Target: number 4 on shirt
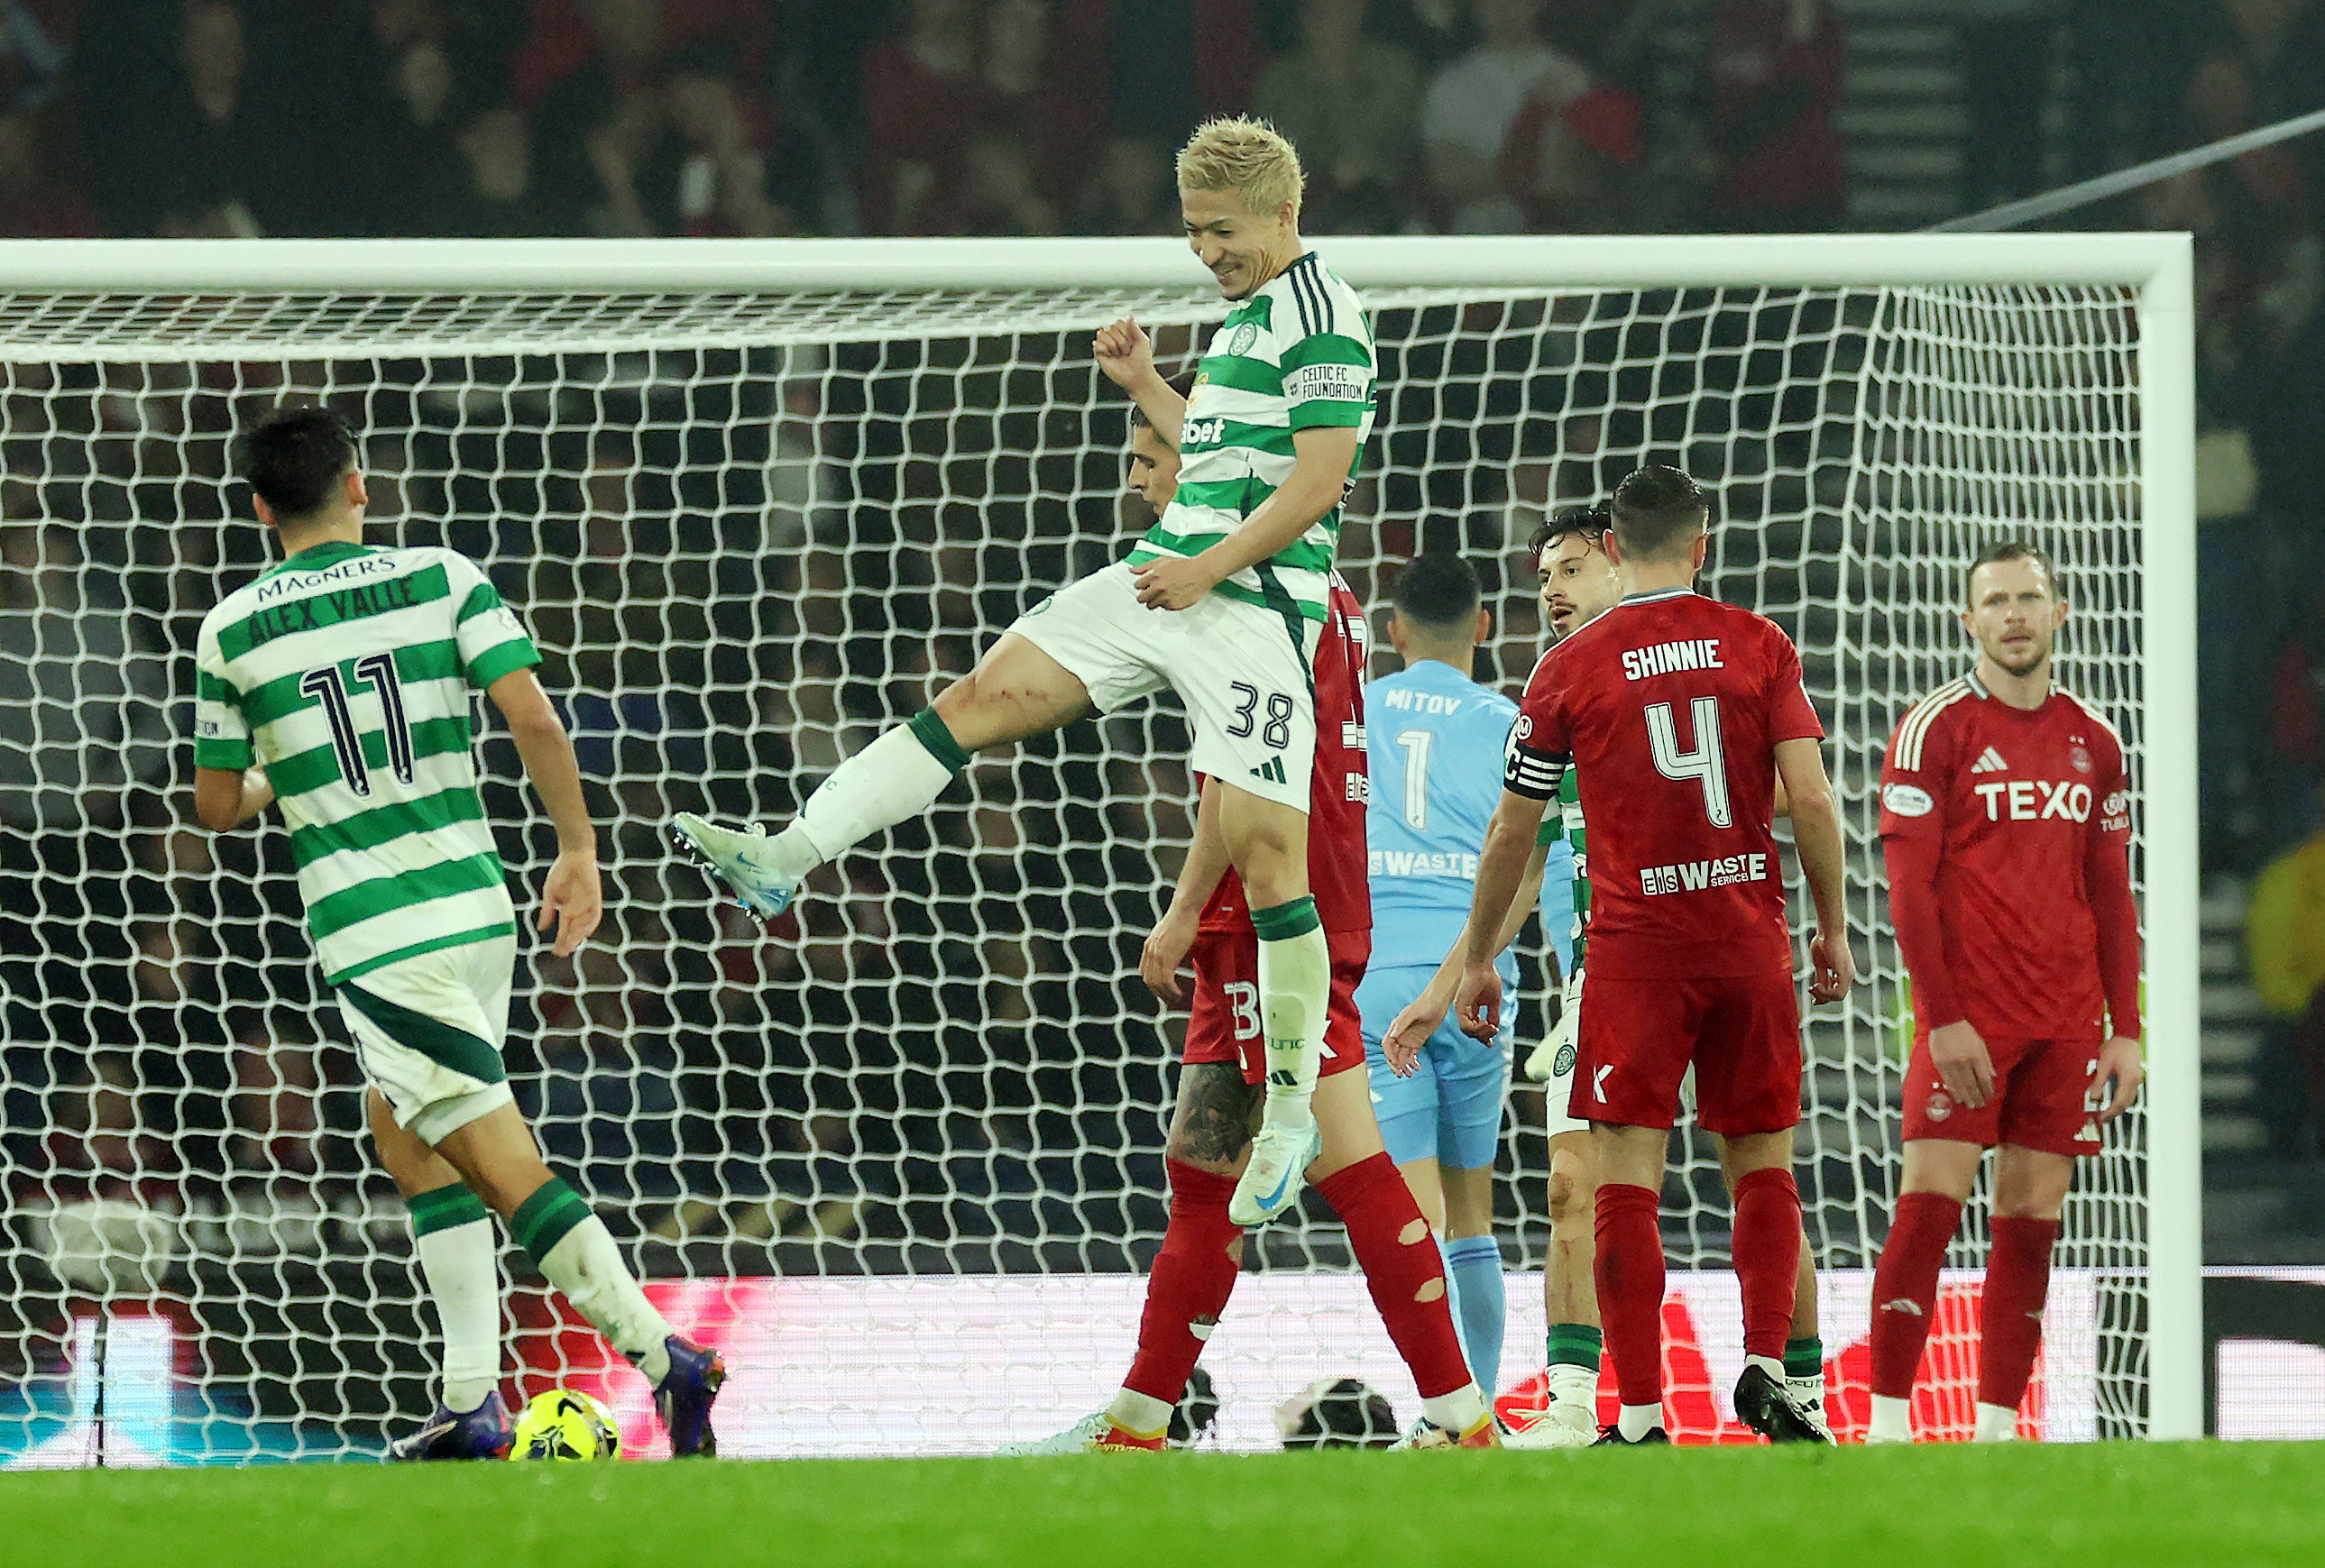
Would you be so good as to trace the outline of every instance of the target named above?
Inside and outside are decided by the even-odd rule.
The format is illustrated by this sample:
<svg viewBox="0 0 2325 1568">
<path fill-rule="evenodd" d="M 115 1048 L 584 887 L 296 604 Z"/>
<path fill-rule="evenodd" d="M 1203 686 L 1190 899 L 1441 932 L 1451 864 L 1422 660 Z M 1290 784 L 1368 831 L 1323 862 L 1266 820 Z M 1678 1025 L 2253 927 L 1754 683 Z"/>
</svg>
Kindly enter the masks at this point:
<svg viewBox="0 0 2325 1568">
<path fill-rule="evenodd" d="M 1654 766 L 1663 776 L 1678 782 L 1695 781 L 1700 784 L 1707 817 L 1714 827 L 1730 827 L 1733 819 L 1725 764 L 1718 697 L 1707 696 L 1694 698 L 1689 706 L 1695 745 L 1692 751 L 1681 751 L 1672 704 L 1666 702 L 1646 706 L 1644 714 Z"/>
</svg>

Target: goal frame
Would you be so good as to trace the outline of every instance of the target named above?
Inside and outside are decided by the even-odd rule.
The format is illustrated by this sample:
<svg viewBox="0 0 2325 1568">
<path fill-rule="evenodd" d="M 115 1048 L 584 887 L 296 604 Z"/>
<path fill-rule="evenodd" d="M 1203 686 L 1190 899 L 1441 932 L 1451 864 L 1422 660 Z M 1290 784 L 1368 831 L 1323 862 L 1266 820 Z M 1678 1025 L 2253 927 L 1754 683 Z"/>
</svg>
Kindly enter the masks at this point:
<svg viewBox="0 0 2325 1568">
<path fill-rule="evenodd" d="M 1335 269 L 1357 288 L 1636 288 L 2110 285 L 2135 289 L 2139 356 L 2143 695 L 2147 1011 L 2149 1437 L 2191 1439 L 2204 1433 L 2197 792 L 2192 249 L 2186 233 L 1705 236 L 1320 236 Z M 742 291 L 1024 289 L 1095 285 L 1196 289 L 1204 280 L 1178 242 L 1139 237 L 1074 239 L 543 240 L 84 240 L 0 242 L 0 291 L 88 298 L 114 294 L 619 292 L 680 296 Z M 0 359 L 69 361 L 81 357 L 49 336 L 34 346 L 0 318 Z M 194 343 L 186 359 L 218 357 L 218 347 Z"/>
</svg>

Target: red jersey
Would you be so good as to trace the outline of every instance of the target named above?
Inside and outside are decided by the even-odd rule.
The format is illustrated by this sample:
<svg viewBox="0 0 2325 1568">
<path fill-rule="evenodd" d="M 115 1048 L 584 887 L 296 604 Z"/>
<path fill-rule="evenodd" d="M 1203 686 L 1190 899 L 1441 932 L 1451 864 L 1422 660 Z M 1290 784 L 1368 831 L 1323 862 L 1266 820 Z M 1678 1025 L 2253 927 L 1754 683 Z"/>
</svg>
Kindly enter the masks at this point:
<svg viewBox="0 0 2325 1568">
<path fill-rule="evenodd" d="M 1966 1019 L 1984 1036 L 2042 1039 L 2096 1038 L 2111 1008 L 2117 1034 L 2137 1035 L 2136 917 L 2128 885 L 2129 797 L 2123 747 L 2114 730 L 2082 701 L 2055 688 L 2041 706 L 2025 711 L 1997 699 L 1973 674 L 1940 687 L 1906 713 L 1891 738 L 1882 777 L 1880 829 L 1890 861 L 1892 916 L 1913 983 L 1918 1023 L 1932 1029 Z M 1914 895 L 1933 887 L 1935 902 L 1926 913 L 1915 908 Z"/>
<path fill-rule="evenodd" d="M 1531 678 L 1509 744 L 1504 787 L 1528 798 L 1552 800 L 1566 766 L 1579 769 L 1579 806 L 1589 830 L 1590 973 L 1609 979 L 1657 980 L 1754 976 L 1792 965 L 1782 867 L 1773 831 L 1776 743 L 1823 735 L 1822 727 L 1805 693 L 1797 650 L 1772 621 L 1683 588 L 1631 596 L 1544 654 Z"/>
<path fill-rule="evenodd" d="M 1368 624 L 1363 607 L 1336 571 L 1328 592 L 1328 615 L 1320 637 L 1313 669 L 1317 737 L 1312 765 L 1308 846 L 1309 881 L 1322 928 L 1329 933 L 1371 929 L 1366 818 L 1368 791 L 1362 690 L 1366 667 Z M 1250 912 L 1238 875 L 1230 868 L 1200 913 L 1200 931 L 1252 933 Z"/>
</svg>

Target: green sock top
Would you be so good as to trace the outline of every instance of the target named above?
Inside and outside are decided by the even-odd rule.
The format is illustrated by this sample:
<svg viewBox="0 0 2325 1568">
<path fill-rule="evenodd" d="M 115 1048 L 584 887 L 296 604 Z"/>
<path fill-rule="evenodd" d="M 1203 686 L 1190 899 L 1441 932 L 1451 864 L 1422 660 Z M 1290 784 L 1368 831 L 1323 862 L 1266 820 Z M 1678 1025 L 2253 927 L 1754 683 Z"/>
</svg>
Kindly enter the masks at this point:
<svg viewBox="0 0 2325 1568">
<path fill-rule="evenodd" d="M 1784 1347 L 1783 1359 L 1785 1374 L 1788 1379 L 1803 1379 L 1821 1376 L 1824 1369 L 1824 1354 L 1820 1337 L 1811 1336 L 1788 1340 Z"/>
<path fill-rule="evenodd" d="M 931 706 L 922 710 L 909 721 L 907 726 L 912 734 L 932 756 L 956 775 L 965 770 L 971 761 L 970 754 L 959 745 L 942 719 Z"/>
<path fill-rule="evenodd" d="M 1320 921 L 1312 895 L 1304 897 L 1264 909 L 1253 909 L 1252 918 L 1255 933 L 1260 941 L 1277 941 L 1294 939 L 1320 928 Z"/>
<path fill-rule="evenodd" d="M 1546 1360 L 1551 1365 L 1569 1365 L 1583 1367 L 1594 1372 L 1599 1370 L 1603 1343 L 1603 1333 L 1601 1328 L 1578 1324 L 1550 1324 L 1546 1337 Z"/>
</svg>

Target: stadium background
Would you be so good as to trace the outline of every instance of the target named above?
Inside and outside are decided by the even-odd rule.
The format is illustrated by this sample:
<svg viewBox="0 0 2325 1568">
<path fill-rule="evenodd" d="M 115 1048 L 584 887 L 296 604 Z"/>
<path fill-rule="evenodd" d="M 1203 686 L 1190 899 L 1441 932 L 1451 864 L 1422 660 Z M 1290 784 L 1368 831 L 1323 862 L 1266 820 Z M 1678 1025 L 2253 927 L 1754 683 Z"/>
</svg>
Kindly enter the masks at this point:
<svg viewBox="0 0 2325 1568">
<path fill-rule="evenodd" d="M 1635 4 L 946 3 L 847 7 L 716 0 L 384 0 L 375 5 L 63 0 L 0 7 L 0 235 L 1167 234 L 1170 148 L 1202 114 L 1257 109 L 1293 134 L 1315 174 L 1310 233 L 1902 229 L 2325 104 L 2325 10 L 2313 4 Z M 314 1033 L 311 971 L 283 879 L 253 879 L 271 848 L 243 837 L 206 849 L 176 821 L 186 652 L 216 572 L 258 566 L 264 538 L 227 520 L 226 436 L 244 410 L 281 392 L 210 366 L 171 375 L 11 366 L 0 395 L 0 872 L 11 1204 L 117 1190 L 199 1213 L 255 1185 L 309 1215 L 221 1290 L 277 1318 L 197 1327 L 207 1343 L 265 1344 L 307 1409 L 365 1396 L 296 1348 L 323 1333 L 354 1233 L 400 1227 L 357 1142 L 351 1061 Z M 623 819 L 619 897 L 667 924 L 662 968 L 546 977 L 514 1064 L 529 1070 L 554 1158 L 694 1272 L 1126 1270 L 1160 1228 L 1162 1058 L 1119 928 L 1140 927 L 1163 871 L 1144 854 L 1013 856 L 1021 885 L 928 837 L 931 888 L 973 884 L 1029 936 L 1006 964 L 944 929 L 943 900 L 895 900 L 906 925 L 871 943 L 837 927 L 795 950 L 745 941 L 652 838 L 664 803 L 651 788 L 598 807 Z M 451 403 L 373 397 L 360 411 L 417 478 L 388 503 L 449 521 L 443 542 L 523 567 L 512 593 L 561 668 L 586 771 L 639 779 L 760 776 L 766 792 L 715 805 L 775 815 L 827 747 L 902 708 L 1016 606 L 1014 583 L 1070 576 L 1108 555 L 1110 459 L 1048 476 L 979 463 L 975 484 L 1026 498 L 1022 543 L 961 573 L 919 549 L 958 530 L 945 498 L 977 487 L 911 461 L 979 394 L 956 365 L 905 364 L 889 348 L 858 362 L 706 354 L 600 388 L 588 411 L 518 434 L 462 433 Z M 2086 226 L 2193 228 L 2200 269 L 2208 1211 L 2214 1264 L 2325 1262 L 2325 1041 L 2316 1003 L 2242 961 L 2246 890 L 2313 828 L 2325 693 L 2320 525 L 2320 143 L 2312 137 L 2074 215 Z M 16 1233 L 0 1296 L 0 1368 L 36 1375 L 56 1362 L 58 1290 Z M 1096 779 L 1011 806 L 1026 848 L 1167 838 L 1176 821 L 1086 822 Z M 811 543 L 826 527 L 890 528 L 897 581 L 815 582 Z M 727 731 L 682 694 L 754 682 L 826 707 Z M 765 1102 L 764 1084 L 816 1084 L 803 1043 L 822 1029 L 850 1042 L 839 1098 Z M 59 716 L 105 743 L 65 789 L 30 762 Z M 1466 544 L 1505 494 L 1402 497 Z M 700 1193 L 765 1200 L 754 1236 L 689 1210 Z M 943 981 L 850 992 L 818 982 L 885 965 Z M 1431 453 L 1431 462 L 1544 458 L 1552 443 L 1518 429 L 1510 452 Z M 764 452 L 699 447 L 733 418 L 764 421 Z M 1157 714 L 1116 745 L 1171 758 L 1176 721 Z M 1545 463 L 1546 494 L 1582 495 L 1615 475 Z M 220 921 L 258 935 L 263 965 L 219 963 Z M 784 1214 L 785 1196 L 852 1192 L 850 1213 Z M 657 696 L 626 699 L 624 664 L 649 648 Z M 1175 762 L 1156 762 L 1140 791 L 1183 798 Z M 410 1296 L 402 1265 L 355 1291 Z M 54 655 L 57 616 L 76 626 L 69 676 Z M 988 585 L 950 612 L 925 589 Z M 409 1359 L 381 1397 L 412 1403 Z M 1040 447 L 994 424 L 994 453 Z"/>
</svg>

